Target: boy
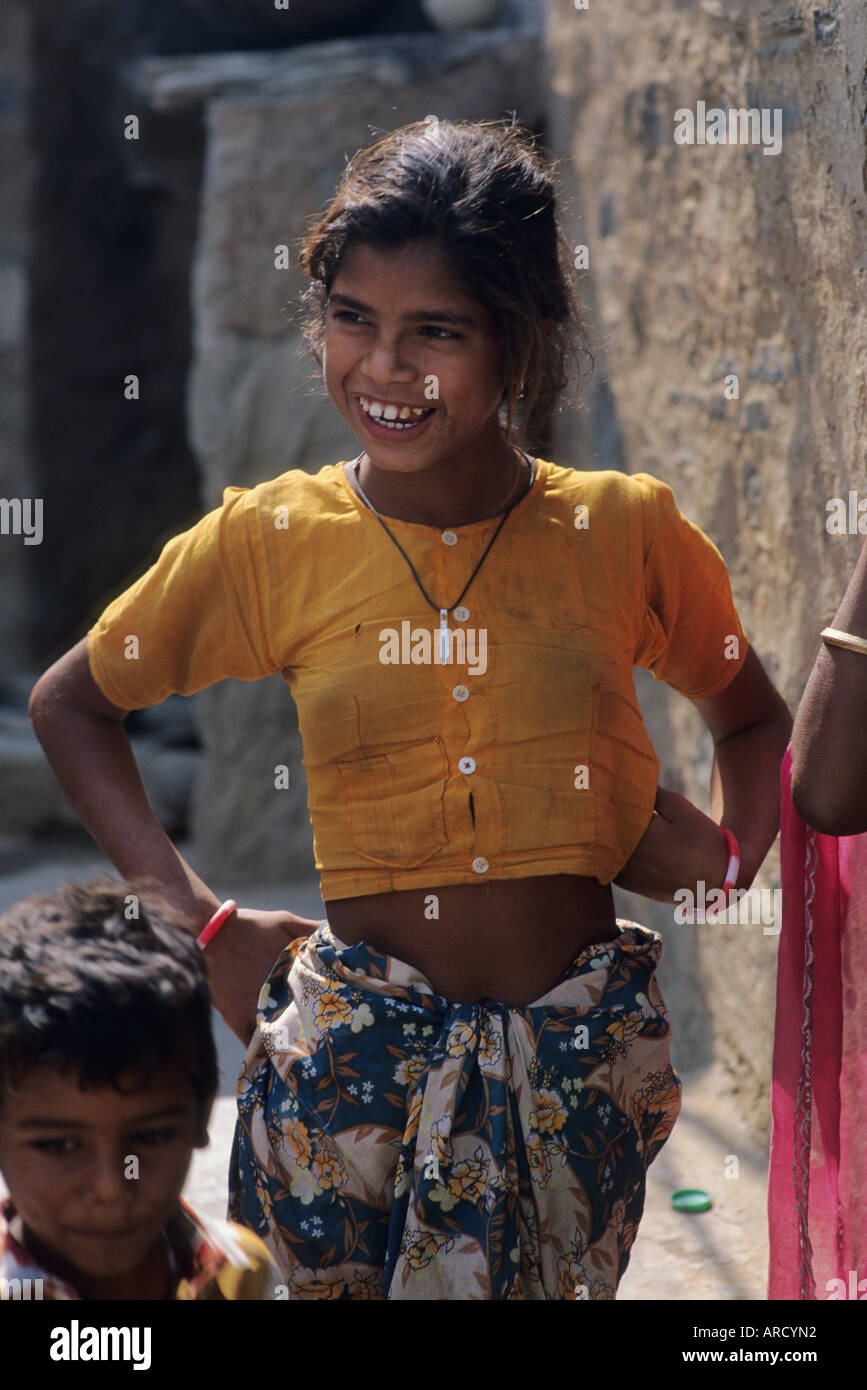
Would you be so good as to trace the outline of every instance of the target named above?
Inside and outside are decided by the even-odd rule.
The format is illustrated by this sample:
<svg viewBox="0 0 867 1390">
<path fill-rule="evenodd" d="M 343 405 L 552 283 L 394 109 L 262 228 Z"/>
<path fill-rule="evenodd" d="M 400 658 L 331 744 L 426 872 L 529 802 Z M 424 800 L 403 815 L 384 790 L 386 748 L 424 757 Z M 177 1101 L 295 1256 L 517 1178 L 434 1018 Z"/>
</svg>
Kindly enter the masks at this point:
<svg viewBox="0 0 867 1390">
<path fill-rule="evenodd" d="M 128 886 L 105 878 L 25 900 L 0 917 L 0 1164 L 10 1195 L 0 1208 L 0 1289 L 30 1287 L 45 1299 L 145 1299 L 256 1300 L 274 1298 L 279 1276 L 259 1238 L 236 1224 L 201 1220 L 179 1199 L 194 1149 L 207 1145 L 207 1124 L 218 1081 L 206 975 L 195 941 L 154 893 L 143 900 Z"/>
</svg>

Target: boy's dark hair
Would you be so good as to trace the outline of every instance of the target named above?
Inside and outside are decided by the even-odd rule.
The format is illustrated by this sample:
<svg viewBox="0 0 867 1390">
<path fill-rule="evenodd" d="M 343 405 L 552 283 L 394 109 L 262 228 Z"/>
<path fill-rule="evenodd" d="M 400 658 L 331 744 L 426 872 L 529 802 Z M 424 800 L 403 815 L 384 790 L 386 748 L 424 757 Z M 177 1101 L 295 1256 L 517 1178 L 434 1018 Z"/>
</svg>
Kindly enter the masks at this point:
<svg viewBox="0 0 867 1390">
<path fill-rule="evenodd" d="M 317 361 L 321 363 L 327 296 L 346 252 L 355 245 L 368 244 L 381 249 L 421 238 L 437 243 L 469 294 L 491 314 L 501 352 L 507 439 L 511 442 L 514 418 L 520 416 L 519 438 L 544 431 L 573 364 L 581 381 L 580 355 L 593 359 L 573 286 L 572 258 L 556 222 L 556 192 L 551 173 L 534 146 L 534 136 L 512 121 L 462 122 L 430 121 L 407 124 L 357 155 L 348 164 L 333 199 L 305 236 L 298 261 L 314 282 L 301 297 L 301 327 Z"/>
<path fill-rule="evenodd" d="M 211 1024 L 209 989 L 200 950 L 179 916 L 150 884 L 123 883 L 103 876 L 85 884 L 65 883 L 55 895 L 37 894 L 18 903 L 0 917 L 0 1097 L 18 1085 L 31 1066 L 46 1062 L 78 1075 L 82 1088 L 119 1084 L 122 1074 L 132 1072 L 140 1085 L 188 1049 L 194 1063 L 192 1080 L 199 1107 L 199 1142 L 204 1142 L 209 1112 L 218 1083 L 217 1059 Z"/>
</svg>

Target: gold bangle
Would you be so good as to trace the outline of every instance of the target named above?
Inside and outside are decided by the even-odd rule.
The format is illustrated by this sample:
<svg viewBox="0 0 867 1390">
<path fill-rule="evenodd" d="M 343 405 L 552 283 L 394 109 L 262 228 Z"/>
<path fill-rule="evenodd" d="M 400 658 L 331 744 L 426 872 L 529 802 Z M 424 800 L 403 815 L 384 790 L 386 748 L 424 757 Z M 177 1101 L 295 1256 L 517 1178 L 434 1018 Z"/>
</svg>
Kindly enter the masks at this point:
<svg viewBox="0 0 867 1390">
<path fill-rule="evenodd" d="M 820 633 L 820 637 L 828 644 L 858 653 L 867 655 L 867 640 L 833 628 L 826 628 Z"/>
</svg>

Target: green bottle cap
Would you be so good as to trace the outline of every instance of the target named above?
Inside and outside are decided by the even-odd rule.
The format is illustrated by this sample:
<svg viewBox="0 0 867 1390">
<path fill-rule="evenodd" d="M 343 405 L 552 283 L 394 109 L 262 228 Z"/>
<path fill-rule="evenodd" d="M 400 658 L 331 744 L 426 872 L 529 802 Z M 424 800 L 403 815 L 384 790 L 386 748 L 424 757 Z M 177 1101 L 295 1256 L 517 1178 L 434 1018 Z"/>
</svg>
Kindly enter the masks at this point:
<svg viewBox="0 0 867 1390">
<path fill-rule="evenodd" d="M 700 1189 L 680 1189 L 673 1192 L 670 1197 L 671 1204 L 676 1210 L 690 1212 L 706 1211 L 712 1207 L 712 1200 L 708 1193 Z"/>
</svg>

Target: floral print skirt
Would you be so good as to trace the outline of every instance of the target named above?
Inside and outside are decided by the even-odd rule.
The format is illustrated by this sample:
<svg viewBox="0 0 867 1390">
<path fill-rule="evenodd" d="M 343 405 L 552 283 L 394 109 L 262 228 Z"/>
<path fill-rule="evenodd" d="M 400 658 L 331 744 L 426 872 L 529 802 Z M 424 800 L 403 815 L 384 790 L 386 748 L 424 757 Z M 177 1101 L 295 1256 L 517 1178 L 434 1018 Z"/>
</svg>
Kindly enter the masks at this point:
<svg viewBox="0 0 867 1390">
<path fill-rule="evenodd" d="M 662 944 L 659 934 L 619 919 L 616 939 L 584 948 L 552 990 L 519 1009 L 492 1001 L 450 1004 L 416 968 L 361 943 L 347 947 L 325 922 L 283 950 L 259 996 L 257 1023 L 238 1082 L 238 1118 L 230 1166 L 229 1216 L 261 1236 L 283 1272 L 291 1299 L 565 1300 L 613 1298 L 626 1267 L 644 1205 L 646 1170 L 675 1126 L 682 1085 L 669 1060 L 670 1022 L 655 976 Z"/>
</svg>

